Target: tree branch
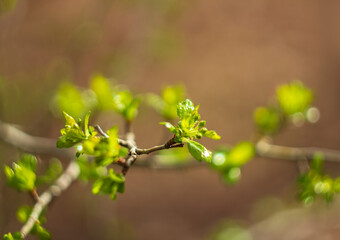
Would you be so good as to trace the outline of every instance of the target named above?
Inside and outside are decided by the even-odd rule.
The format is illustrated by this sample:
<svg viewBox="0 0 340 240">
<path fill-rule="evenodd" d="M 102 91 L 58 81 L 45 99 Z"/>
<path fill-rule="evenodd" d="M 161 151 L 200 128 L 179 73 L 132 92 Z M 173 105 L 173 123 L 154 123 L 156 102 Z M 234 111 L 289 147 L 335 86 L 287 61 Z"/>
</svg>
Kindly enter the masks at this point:
<svg viewBox="0 0 340 240">
<path fill-rule="evenodd" d="M 66 157 L 70 158 L 74 156 L 76 152 L 71 149 L 58 149 L 56 146 L 56 140 L 47 138 L 39 137 L 32 136 L 22 131 L 15 127 L 10 124 L 4 123 L 0 121 L 0 139 L 5 142 L 22 150 L 26 152 L 34 153 L 51 155 L 59 157 Z"/>
<path fill-rule="evenodd" d="M 58 196 L 71 185 L 72 182 L 78 178 L 80 171 L 78 164 L 73 160 L 72 160 L 62 175 L 57 179 L 55 183 L 48 188 L 44 193 L 40 195 L 36 204 L 35 204 L 27 222 L 23 226 L 20 231 L 23 238 L 25 238 L 30 232 L 34 226 L 37 222 L 41 213 L 48 205 L 52 201 L 53 197 L 57 197 Z"/>
<path fill-rule="evenodd" d="M 261 138 L 256 144 L 256 152 L 258 156 L 268 158 L 285 160 L 298 161 L 306 159 L 311 160 L 316 153 L 321 153 L 326 161 L 336 162 L 340 162 L 340 151 L 321 148 L 311 147 L 302 147 L 302 148 L 282 146 L 271 144 L 269 138 Z"/>
</svg>

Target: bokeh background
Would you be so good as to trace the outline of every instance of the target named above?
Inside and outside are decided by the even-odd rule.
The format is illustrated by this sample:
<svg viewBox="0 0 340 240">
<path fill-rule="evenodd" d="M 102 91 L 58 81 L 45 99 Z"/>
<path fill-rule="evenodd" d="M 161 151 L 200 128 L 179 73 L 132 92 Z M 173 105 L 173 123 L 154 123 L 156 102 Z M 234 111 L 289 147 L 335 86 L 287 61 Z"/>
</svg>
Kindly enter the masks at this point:
<svg viewBox="0 0 340 240">
<path fill-rule="evenodd" d="M 63 123 L 51 113 L 51 98 L 62 81 L 70 81 L 81 87 L 86 87 L 91 76 L 98 72 L 128 86 L 135 93 L 159 92 L 165 85 L 179 83 L 185 85 L 190 98 L 201 105 L 200 112 L 210 128 L 215 129 L 222 137 L 221 142 L 231 144 L 252 138 L 255 129 L 252 118 L 253 108 L 265 104 L 274 96 L 276 87 L 293 79 L 300 79 L 316 93 L 315 105 L 322 111 L 319 123 L 298 128 L 289 127 L 276 138 L 277 143 L 292 146 L 316 146 L 339 149 L 339 111 L 340 2 L 335 0 L 322 1 L 318 0 L 282 1 L 259 0 L 255 1 L 209 0 L 99 0 L 95 1 L 65 0 L 52 1 L 0 0 L 0 101 L 1 120 L 15 124 L 34 135 L 56 138 Z M 76 183 L 54 202 L 48 211 L 46 228 L 51 231 L 55 239 L 136 239 L 140 240 L 161 239 L 208 239 L 216 230 L 225 225 L 242 232 L 239 228 L 255 230 L 243 233 L 242 239 L 339 239 L 340 233 L 338 200 L 328 206 L 324 204 L 305 209 L 296 200 L 296 179 L 298 175 L 296 163 L 258 158 L 244 166 L 242 180 L 234 186 L 225 186 L 218 174 L 205 167 L 173 171 L 159 171 L 133 167 L 127 178 L 126 193 L 113 202 L 106 196 L 93 196 L 89 185 Z M 7 187 L 2 173 L 0 179 L 0 234 L 18 230 L 20 226 L 15 217 L 16 208 L 22 203 L 32 203 L 30 198 Z M 163 135 L 162 126 L 157 125 L 161 118 L 151 109 L 143 107 L 134 125 L 138 144 L 145 147 L 158 144 Z M 1 143 L 0 148 L 1 165 L 14 161 L 19 153 L 11 147 Z M 113 116 L 101 116 L 106 125 L 122 124 Z M 340 169 L 337 164 L 326 164 L 328 173 L 336 175 Z M 207 140 L 205 144 L 213 149 L 217 143 Z M 220 239 L 231 239 L 227 232 Z M 269 217 L 278 212 L 278 218 Z M 67 165 L 68 159 L 61 159 Z"/>
</svg>

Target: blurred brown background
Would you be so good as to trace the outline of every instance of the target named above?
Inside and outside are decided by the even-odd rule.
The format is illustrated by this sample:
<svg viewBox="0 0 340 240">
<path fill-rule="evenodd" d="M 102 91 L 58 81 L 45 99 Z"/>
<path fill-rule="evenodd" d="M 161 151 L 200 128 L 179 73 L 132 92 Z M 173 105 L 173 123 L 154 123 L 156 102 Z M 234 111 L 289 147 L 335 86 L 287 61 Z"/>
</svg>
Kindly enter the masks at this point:
<svg viewBox="0 0 340 240">
<path fill-rule="evenodd" d="M 130 0 L 64 1 L 20 0 L 13 11 L 3 13 L 0 17 L 0 28 L 1 120 L 21 125 L 24 130 L 35 135 L 57 138 L 62 122 L 54 117 L 49 110 L 51 96 L 62 81 L 69 80 L 85 88 L 91 75 L 98 72 L 115 79 L 137 93 L 157 92 L 167 84 L 182 83 L 186 86 L 189 97 L 201 106 L 200 111 L 203 119 L 207 120 L 209 128 L 215 129 L 222 137 L 221 142 L 232 144 L 253 136 L 252 110 L 257 106 L 266 104 L 275 93 L 276 86 L 296 78 L 301 80 L 315 91 L 316 99 L 315 105 L 321 110 L 321 119 L 317 124 L 287 129 L 275 139 L 277 143 L 294 146 L 317 146 L 339 149 L 339 109 L 340 1 L 294 0 L 280 1 L 260 0 L 252 1 L 212 0 Z M 236 185 L 231 187 L 225 186 L 220 180 L 218 174 L 205 167 L 178 171 L 153 171 L 145 169 L 133 168 L 127 178 L 126 193 L 113 202 L 106 196 L 93 196 L 89 187 L 77 182 L 49 207 L 46 228 L 51 231 L 55 239 L 136 239 L 140 240 L 161 239 L 205 239 L 222 219 L 236 219 L 246 226 L 254 224 L 262 218 L 253 213 L 260 200 L 267 197 L 280 198 L 280 204 L 268 205 L 264 212 L 272 213 L 291 204 L 299 206 L 295 197 L 298 172 L 295 163 L 266 159 L 256 159 L 244 167 L 242 180 Z M 1 173 L 0 218 L 0 234 L 20 229 L 15 217 L 16 208 L 23 203 L 31 203 L 29 198 L 8 188 Z M 302 227 L 297 223 L 281 231 L 315 230 L 299 236 L 254 237 L 254 239 L 339 239 L 340 226 L 326 217 L 307 222 Z M 139 145 L 145 147 L 157 144 L 162 136 L 162 126 L 157 125 L 161 119 L 150 109 L 143 107 L 134 125 Z M 18 152 L 1 143 L 0 150 L 1 163 L 9 163 L 15 160 Z M 337 174 L 340 167 L 328 163 L 327 168 L 330 173 Z M 207 146 L 214 147 L 215 142 L 207 141 Z"/>
</svg>

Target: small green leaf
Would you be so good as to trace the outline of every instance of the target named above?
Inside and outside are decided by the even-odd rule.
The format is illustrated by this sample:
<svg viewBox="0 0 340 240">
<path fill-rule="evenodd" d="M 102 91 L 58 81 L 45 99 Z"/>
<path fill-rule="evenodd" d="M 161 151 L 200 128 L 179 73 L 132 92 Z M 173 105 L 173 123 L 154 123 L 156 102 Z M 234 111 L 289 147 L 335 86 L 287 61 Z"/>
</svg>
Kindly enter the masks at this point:
<svg viewBox="0 0 340 240">
<path fill-rule="evenodd" d="M 264 107 L 259 107 L 255 109 L 254 114 L 254 120 L 256 124 L 256 125 L 261 132 L 267 134 L 275 133 L 279 128 L 282 123 L 283 119 L 282 114 L 279 113 L 276 109 L 272 109 Z"/>
<path fill-rule="evenodd" d="M 24 154 L 20 159 L 19 161 L 21 166 L 22 166 L 34 172 L 36 171 L 37 163 L 37 159 L 34 155 L 28 154 Z"/>
<path fill-rule="evenodd" d="M 80 171 L 79 179 L 84 181 L 95 180 L 99 178 L 100 177 L 107 175 L 107 171 L 106 167 L 98 166 L 92 160 L 91 162 L 84 156 L 82 156 L 77 159 L 77 164 L 79 165 Z"/>
<path fill-rule="evenodd" d="M 49 184 L 53 182 L 59 177 L 62 172 L 63 168 L 61 163 L 58 159 L 54 158 L 49 162 L 49 164 L 47 168 L 42 175 L 38 176 L 36 181 L 36 185 L 38 186 L 42 184 Z"/>
<path fill-rule="evenodd" d="M 32 211 L 32 207 L 25 205 L 24 205 L 20 207 L 17 212 L 17 217 L 18 221 L 22 223 L 26 223 Z"/>
<path fill-rule="evenodd" d="M 92 193 L 95 194 L 105 194 L 110 195 L 111 199 L 114 200 L 116 199 L 116 192 L 123 193 L 125 189 L 124 184 L 125 184 L 125 180 L 124 176 L 120 173 L 119 174 L 115 173 L 113 169 L 110 169 L 108 175 L 104 176 L 100 178 L 95 181 L 92 187 Z"/>
<path fill-rule="evenodd" d="M 89 117 L 90 112 L 87 115 L 85 121 L 87 134 L 85 133 L 84 132 L 79 124 L 77 124 L 73 117 L 64 112 L 65 122 L 65 127 L 61 131 L 62 136 L 60 136 L 56 144 L 57 148 L 69 148 L 82 141 L 90 137 L 90 133 L 88 125 Z M 93 136 L 97 133 L 93 132 Z"/>
<path fill-rule="evenodd" d="M 40 240 L 48 240 L 52 239 L 52 237 L 50 233 L 43 227 L 39 224 L 36 224 L 36 234 Z"/>
<path fill-rule="evenodd" d="M 91 88 L 95 93 L 97 98 L 98 108 L 101 110 L 110 110 L 114 109 L 113 96 L 113 90 L 110 84 L 109 80 L 101 75 L 96 75 L 92 77 L 91 82 Z"/>
<path fill-rule="evenodd" d="M 179 85 L 175 85 L 177 86 L 167 86 L 167 87 L 163 89 L 161 97 L 157 95 L 153 94 L 148 94 L 147 97 L 147 101 L 149 105 L 150 105 L 160 114 L 166 119 L 168 120 L 172 120 L 176 118 L 177 116 L 177 105 L 179 102 L 184 100 L 185 92 L 185 88 Z"/>
<path fill-rule="evenodd" d="M 23 239 L 21 234 L 20 232 L 16 232 L 12 234 L 11 233 L 5 234 L 3 237 L 4 240 L 21 240 Z"/>
<path fill-rule="evenodd" d="M 122 115 L 127 121 L 131 121 L 137 116 L 138 112 L 138 108 L 141 101 L 141 97 L 133 97 L 132 93 L 126 90 L 124 91 L 119 91 L 114 93 L 113 98 L 114 107 L 115 111 Z"/>
<path fill-rule="evenodd" d="M 221 149 L 214 152 L 212 157 L 212 161 L 211 163 L 213 168 L 217 170 L 224 170 L 225 168 L 228 164 L 228 158 L 230 150 L 228 149 Z"/>
<path fill-rule="evenodd" d="M 195 108 L 192 102 L 188 99 L 186 99 L 186 100 L 179 103 L 178 102 L 177 109 L 177 114 L 181 120 L 182 119 L 188 117 L 189 117 L 194 110 Z"/>
<path fill-rule="evenodd" d="M 235 166 L 241 166 L 243 165 L 254 157 L 255 153 L 255 147 L 253 143 L 251 142 L 240 142 L 232 148 L 229 154 L 228 159 L 230 165 Z"/>
<path fill-rule="evenodd" d="M 6 176 L 8 185 L 20 191 L 29 191 L 34 189 L 35 187 L 36 176 L 35 172 L 36 168 L 36 158 L 31 155 L 27 154 L 22 156 L 20 160 L 16 163 L 15 162 L 12 164 L 12 168 L 9 167 L 5 165 L 4 171 Z"/>
<path fill-rule="evenodd" d="M 90 111 L 86 114 L 84 122 L 84 128 L 85 136 L 87 139 L 90 135 L 89 130 L 89 118 L 91 113 Z"/>
<path fill-rule="evenodd" d="M 58 92 L 56 94 L 54 102 L 57 107 L 57 109 L 59 109 L 58 113 L 59 115 L 60 111 L 65 111 L 76 117 L 82 117 L 83 115 L 87 110 L 86 104 L 82 96 L 82 94 L 73 84 L 69 83 L 63 83 L 59 88 Z"/>
<path fill-rule="evenodd" d="M 299 81 L 294 81 L 289 84 L 284 85 L 280 86 L 277 90 L 277 97 L 281 107 L 284 112 L 288 115 L 292 115 L 299 112 L 305 113 L 305 112 L 313 101 L 313 94 L 311 90 L 307 88 Z"/>
<path fill-rule="evenodd" d="M 216 132 L 212 130 L 210 130 L 206 131 L 203 135 L 203 136 L 211 138 L 215 140 L 219 140 L 221 138 Z"/>
<path fill-rule="evenodd" d="M 241 169 L 238 167 L 231 167 L 226 169 L 222 176 L 225 183 L 232 184 L 233 184 L 239 181 L 241 177 Z"/>
<path fill-rule="evenodd" d="M 176 127 L 174 127 L 171 123 L 167 122 L 161 122 L 158 124 L 165 125 L 165 127 L 169 129 L 170 132 L 175 133 L 176 133 Z"/>
<path fill-rule="evenodd" d="M 183 140 L 187 143 L 188 149 L 191 154 L 196 160 L 200 161 L 204 160 L 209 163 L 211 162 L 212 158 L 212 153 L 199 143 L 195 141 L 187 139 Z"/>
</svg>

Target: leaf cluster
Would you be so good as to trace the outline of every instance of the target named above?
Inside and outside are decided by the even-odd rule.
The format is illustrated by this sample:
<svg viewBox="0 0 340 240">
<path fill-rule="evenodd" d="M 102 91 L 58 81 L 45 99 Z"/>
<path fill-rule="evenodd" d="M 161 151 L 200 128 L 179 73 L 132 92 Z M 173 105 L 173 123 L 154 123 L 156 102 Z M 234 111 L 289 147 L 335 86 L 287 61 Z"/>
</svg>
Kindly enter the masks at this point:
<svg viewBox="0 0 340 240">
<path fill-rule="evenodd" d="M 335 194 L 340 193 L 340 176 L 334 179 L 331 177 L 323 173 L 323 168 L 324 160 L 323 155 L 320 151 L 320 153 L 316 153 L 310 165 L 310 169 L 308 172 L 303 174 L 299 177 L 298 182 L 300 188 L 299 199 L 303 201 L 306 204 L 310 204 L 319 196 L 327 201 L 331 201 L 334 197 Z"/>
<path fill-rule="evenodd" d="M 265 134 L 270 135 L 277 133 L 285 123 L 287 120 L 291 120 L 296 126 L 302 125 L 306 120 L 310 122 L 316 122 L 318 119 L 318 110 L 314 107 L 311 106 L 314 98 L 312 91 L 306 87 L 299 81 L 293 81 L 291 83 L 279 86 L 277 89 L 276 100 L 274 103 L 267 106 L 262 106 L 255 109 L 253 118 L 258 130 L 261 134 Z"/>
<path fill-rule="evenodd" d="M 95 161 L 98 166 L 106 166 L 113 162 L 117 160 L 120 152 L 120 147 L 118 143 L 118 130 L 115 126 L 107 131 L 107 137 L 99 136 L 92 126 L 89 126 L 90 111 L 86 116 L 83 124 L 80 118 L 77 124 L 73 117 L 64 112 L 65 122 L 65 127 L 61 131 L 62 136 L 60 136 L 57 142 L 57 148 L 68 148 L 78 144 L 77 149 L 78 150 L 77 155 L 78 157 L 82 154 L 90 155 L 95 157 Z"/>
<path fill-rule="evenodd" d="M 44 216 L 44 210 L 40 215 L 38 220 L 34 225 L 30 233 L 30 234 L 35 235 L 41 240 L 49 240 L 52 238 L 51 235 L 42 225 L 43 224 L 46 222 L 46 218 Z M 32 207 L 25 205 L 24 205 L 20 207 L 17 212 L 17 217 L 18 221 L 22 223 L 26 223 L 27 222 L 32 211 Z"/>
<path fill-rule="evenodd" d="M 35 188 L 36 176 L 37 160 L 35 156 L 29 154 L 25 154 L 18 160 L 20 161 L 14 162 L 12 164 L 12 168 L 6 165 L 4 169 L 7 180 L 8 185 L 20 191 L 30 191 L 34 189 Z"/>
<path fill-rule="evenodd" d="M 152 107 L 164 118 L 168 120 L 173 120 L 177 118 L 177 104 L 182 101 L 184 100 L 185 95 L 185 91 L 184 87 L 179 85 L 174 85 L 176 86 L 168 86 L 162 90 L 162 92 L 161 96 L 154 94 L 148 94 L 147 97 L 147 101 L 151 107 Z"/>
<path fill-rule="evenodd" d="M 221 148 L 214 152 L 212 160 L 212 167 L 216 170 L 220 172 L 225 183 L 234 183 L 238 181 L 241 177 L 241 167 L 252 159 L 255 155 L 255 148 L 254 143 L 248 141 L 244 141 L 237 144 L 231 148 Z"/>
<path fill-rule="evenodd" d="M 96 75 L 91 78 L 89 89 L 81 90 L 71 83 L 65 83 L 61 85 L 54 98 L 54 106 L 60 111 L 68 112 L 69 114 L 78 118 L 83 118 L 88 111 L 104 110 L 107 111 L 114 111 L 120 114 L 128 121 L 132 121 L 138 114 L 138 108 L 141 101 L 140 96 L 134 97 L 130 91 L 124 89 L 122 90 L 117 86 L 113 87 L 109 80 L 101 75 Z"/>
<path fill-rule="evenodd" d="M 194 158 L 199 161 L 204 160 L 211 163 L 212 153 L 208 150 L 201 144 L 192 139 L 200 139 L 204 136 L 217 140 L 221 138 L 215 131 L 209 130 L 205 127 L 206 121 L 200 119 L 200 115 L 198 112 L 199 104 L 195 107 L 193 103 L 188 99 L 177 104 L 177 115 L 180 119 L 177 126 L 173 126 L 170 122 L 161 122 L 160 124 L 164 125 L 170 132 L 174 134 L 174 141 L 178 143 L 186 143 L 189 151 Z"/>
<path fill-rule="evenodd" d="M 117 173 L 112 169 L 110 169 L 107 175 L 99 178 L 95 181 L 92 187 L 92 193 L 95 194 L 105 194 L 110 195 L 111 199 L 115 201 L 116 197 L 117 192 L 122 193 L 124 193 L 125 187 L 125 178 L 122 173 Z"/>
</svg>

